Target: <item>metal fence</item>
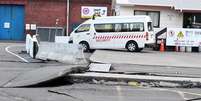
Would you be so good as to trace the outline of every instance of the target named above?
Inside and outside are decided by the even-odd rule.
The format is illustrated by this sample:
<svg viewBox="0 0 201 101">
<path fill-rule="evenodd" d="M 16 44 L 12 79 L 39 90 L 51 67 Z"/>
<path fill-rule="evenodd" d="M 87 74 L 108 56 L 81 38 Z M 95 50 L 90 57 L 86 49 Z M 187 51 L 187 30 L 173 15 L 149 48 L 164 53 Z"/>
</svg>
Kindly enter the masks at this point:
<svg viewBox="0 0 201 101">
<path fill-rule="evenodd" d="M 63 27 L 37 27 L 36 33 L 39 35 L 40 39 L 40 41 L 53 42 L 55 41 L 55 36 L 64 36 L 64 33 L 65 31 Z"/>
</svg>

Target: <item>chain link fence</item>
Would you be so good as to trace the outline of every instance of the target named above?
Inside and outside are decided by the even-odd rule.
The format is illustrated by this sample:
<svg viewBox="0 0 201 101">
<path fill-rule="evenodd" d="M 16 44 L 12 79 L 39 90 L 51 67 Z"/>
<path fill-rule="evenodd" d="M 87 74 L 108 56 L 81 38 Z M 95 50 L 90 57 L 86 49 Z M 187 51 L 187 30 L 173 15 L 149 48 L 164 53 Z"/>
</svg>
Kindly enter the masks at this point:
<svg viewBox="0 0 201 101">
<path fill-rule="evenodd" d="M 65 32 L 65 29 L 62 27 L 37 27 L 36 33 L 39 35 L 40 39 L 40 41 L 49 42 L 55 42 L 55 36 L 64 36 Z"/>
</svg>

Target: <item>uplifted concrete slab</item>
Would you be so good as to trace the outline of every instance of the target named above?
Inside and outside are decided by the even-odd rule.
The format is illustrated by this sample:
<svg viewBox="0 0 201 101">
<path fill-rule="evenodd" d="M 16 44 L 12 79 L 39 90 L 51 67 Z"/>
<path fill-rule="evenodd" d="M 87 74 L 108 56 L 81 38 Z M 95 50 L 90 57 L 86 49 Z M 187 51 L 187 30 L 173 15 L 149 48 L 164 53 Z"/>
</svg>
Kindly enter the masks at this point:
<svg viewBox="0 0 201 101">
<path fill-rule="evenodd" d="M 16 77 L 16 78 L 4 85 L 2 86 L 5 87 L 20 87 L 31 86 L 46 82 L 47 81 L 55 79 L 66 75 L 74 70 L 74 69 L 80 67 L 78 68 L 86 67 L 82 65 L 69 65 L 67 66 L 58 66 L 46 67 L 37 69 L 30 71 L 27 72 L 23 74 Z"/>
<path fill-rule="evenodd" d="M 135 64 L 142 65 L 161 66 L 167 66 L 184 67 L 196 67 L 201 68 L 201 53 L 192 53 L 174 52 L 158 52 L 152 51 L 134 52 L 119 51 L 107 50 L 96 50 L 92 55 L 90 58 L 90 61 L 95 62 L 101 63 L 118 64 Z"/>
</svg>

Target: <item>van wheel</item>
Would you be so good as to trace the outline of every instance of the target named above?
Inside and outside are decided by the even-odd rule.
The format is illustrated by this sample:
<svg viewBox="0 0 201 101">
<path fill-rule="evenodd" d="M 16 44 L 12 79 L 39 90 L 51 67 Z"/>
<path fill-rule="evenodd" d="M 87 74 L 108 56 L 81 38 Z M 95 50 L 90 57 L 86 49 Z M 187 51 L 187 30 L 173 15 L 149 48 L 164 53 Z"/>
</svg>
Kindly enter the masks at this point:
<svg viewBox="0 0 201 101">
<path fill-rule="evenodd" d="M 126 49 L 130 52 L 135 52 L 139 51 L 139 49 L 137 43 L 134 41 L 129 41 L 126 45 Z"/>
<path fill-rule="evenodd" d="M 83 51 L 86 52 L 88 52 L 90 48 L 89 49 L 89 44 L 87 42 L 84 41 L 79 43 L 83 48 Z"/>
</svg>

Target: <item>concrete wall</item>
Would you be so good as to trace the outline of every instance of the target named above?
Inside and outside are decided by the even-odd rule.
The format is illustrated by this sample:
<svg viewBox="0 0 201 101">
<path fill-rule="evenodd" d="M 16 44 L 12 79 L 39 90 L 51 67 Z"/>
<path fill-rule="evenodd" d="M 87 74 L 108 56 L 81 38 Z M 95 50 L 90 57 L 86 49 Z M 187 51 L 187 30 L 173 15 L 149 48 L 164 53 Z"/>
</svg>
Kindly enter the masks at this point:
<svg viewBox="0 0 201 101">
<path fill-rule="evenodd" d="M 25 4 L 27 1 L 28 0 L 0 0 L 0 4 Z"/>
<path fill-rule="evenodd" d="M 66 18 L 67 14 L 66 9 L 67 9 L 66 0 L 29 0 L 27 4 L 26 5 L 26 15 L 25 22 L 29 24 L 37 24 L 39 26 L 43 26 L 54 27 L 57 18 L 59 19 L 59 23 L 58 25 L 62 27 L 66 26 Z"/>
<path fill-rule="evenodd" d="M 134 10 L 138 10 L 151 11 L 160 11 L 160 26 L 159 28 L 155 28 L 155 32 L 157 32 L 162 29 L 166 27 L 181 28 L 183 27 L 183 13 L 182 13 L 178 11 L 174 11 L 176 10 L 166 7 L 159 7 L 143 6 L 120 6 L 119 11 L 119 15 L 134 15 Z"/>
</svg>

